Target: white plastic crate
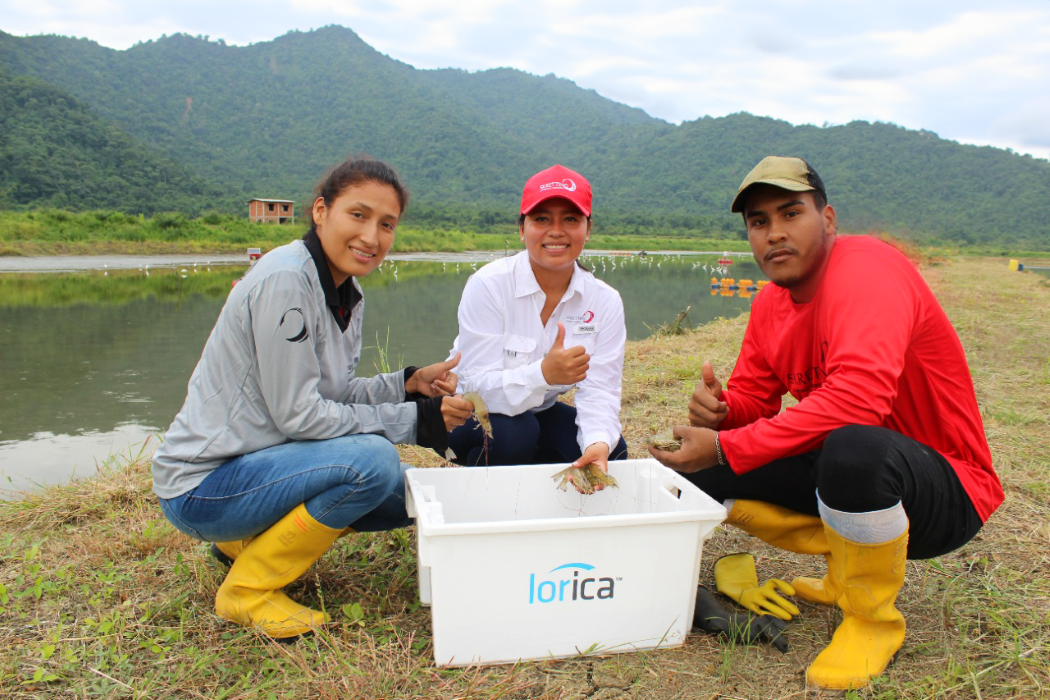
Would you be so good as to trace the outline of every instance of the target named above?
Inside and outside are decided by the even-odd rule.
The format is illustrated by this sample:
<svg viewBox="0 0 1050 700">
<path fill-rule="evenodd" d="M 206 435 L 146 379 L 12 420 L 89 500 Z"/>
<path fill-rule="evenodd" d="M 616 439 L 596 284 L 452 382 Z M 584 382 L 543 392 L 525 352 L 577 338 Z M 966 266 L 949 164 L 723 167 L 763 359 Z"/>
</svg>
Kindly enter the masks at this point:
<svg viewBox="0 0 1050 700">
<path fill-rule="evenodd" d="M 441 666 L 460 666 L 680 646 L 691 628 L 703 543 L 726 516 L 726 509 L 680 475 L 649 458 L 608 463 L 619 485 L 586 497 L 570 486 L 562 493 L 550 477 L 568 465 L 538 465 L 479 468 L 412 469 L 407 474 L 408 513 L 417 523 L 420 600 L 431 607 L 435 663 Z"/>
</svg>

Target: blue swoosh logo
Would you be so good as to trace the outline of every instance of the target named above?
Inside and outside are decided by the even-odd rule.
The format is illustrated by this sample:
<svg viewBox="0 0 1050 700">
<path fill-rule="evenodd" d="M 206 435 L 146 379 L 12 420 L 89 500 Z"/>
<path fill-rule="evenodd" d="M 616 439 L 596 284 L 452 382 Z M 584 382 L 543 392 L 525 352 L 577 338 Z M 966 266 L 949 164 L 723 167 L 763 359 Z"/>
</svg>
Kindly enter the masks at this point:
<svg viewBox="0 0 1050 700">
<path fill-rule="evenodd" d="M 595 567 L 591 565 L 583 563 L 567 563 L 551 570 L 551 573 L 558 570 L 572 568 L 578 568 L 583 569 L 589 571 L 594 569 Z"/>
</svg>

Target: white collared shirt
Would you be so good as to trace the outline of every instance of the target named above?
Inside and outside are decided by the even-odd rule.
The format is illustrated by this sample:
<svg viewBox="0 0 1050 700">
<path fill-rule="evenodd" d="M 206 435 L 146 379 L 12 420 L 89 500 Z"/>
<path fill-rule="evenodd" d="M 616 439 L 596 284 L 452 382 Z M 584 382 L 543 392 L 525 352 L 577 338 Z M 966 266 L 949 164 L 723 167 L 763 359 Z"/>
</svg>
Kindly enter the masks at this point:
<svg viewBox="0 0 1050 700">
<path fill-rule="evenodd" d="M 605 442 L 612 450 L 622 434 L 619 417 L 626 331 L 622 301 L 617 291 L 576 265 L 568 288 L 544 327 L 540 317 L 546 298 L 534 276 L 527 251 L 485 265 L 467 280 L 458 310 L 459 332 L 451 354 L 463 352 L 458 368 L 460 392 L 479 392 L 491 412 L 514 416 L 527 410 L 537 412 L 551 407 L 559 395 L 573 389 L 573 385 L 547 385 L 540 364 L 556 339 L 559 321 L 565 325 L 564 347 L 583 346 L 591 356 L 586 379 L 576 385 L 577 438 L 581 451 L 596 442 Z"/>
</svg>

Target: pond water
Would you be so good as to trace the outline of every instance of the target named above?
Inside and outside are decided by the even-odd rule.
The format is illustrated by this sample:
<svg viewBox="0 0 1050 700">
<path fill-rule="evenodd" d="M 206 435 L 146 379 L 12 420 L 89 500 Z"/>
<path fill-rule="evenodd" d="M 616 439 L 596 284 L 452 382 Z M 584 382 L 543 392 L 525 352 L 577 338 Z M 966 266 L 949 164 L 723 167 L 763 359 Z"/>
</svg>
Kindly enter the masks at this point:
<svg viewBox="0 0 1050 700">
<path fill-rule="evenodd" d="M 184 400 L 188 380 L 233 281 L 243 274 L 245 266 L 184 265 L 174 267 L 51 273 L 0 274 L 0 460 L 0 490 L 22 490 L 92 474 L 109 459 L 152 450 Z M 423 261 L 389 260 L 376 272 L 362 280 L 367 304 L 364 328 L 365 349 L 359 372 L 373 374 L 381 364 L 383 349 L 392 367 L 428 364 L 445 358 L 456 334 L 456 310 L 464 282 L 483 261 Z M 585 259 L 596 275 L 618 289 L 624 301 L 629 338 L 640 339 L 690 306 L 689 319 L 694 326 L 720 316 L 732 317 L 749 309 L 751 295 L 745 291 L 711 290 L 710 283 L 718 255 L 650 255 L 645 257 L 594 254 Z M 737 257 L 725 276 L 758 280 L 762 275 L 750 258 Z"/>
</svg>

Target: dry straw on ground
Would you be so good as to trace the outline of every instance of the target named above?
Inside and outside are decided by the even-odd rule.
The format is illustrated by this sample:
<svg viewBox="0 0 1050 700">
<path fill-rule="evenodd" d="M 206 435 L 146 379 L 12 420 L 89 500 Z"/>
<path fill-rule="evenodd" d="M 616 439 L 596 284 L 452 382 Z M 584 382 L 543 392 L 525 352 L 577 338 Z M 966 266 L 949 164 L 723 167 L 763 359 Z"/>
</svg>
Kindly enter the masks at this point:
<svg viewBox="0 0 1050 700">
<path fill-rule="evenodd" d="M 289 593 L 309 604 L 326 607 L 341 624 L 326 633 L 285 646 L 225 624 L 211 613 L 212 597 L 225 572 L 206 555 L 204 547 L 175 532 L 164 520 L 150 495 L 147 462 L 142 458 L 101 470 L 97 477 L 0 504 L 0 694 L 5 697 L 268 698 L 706 698 L 796 698 L 820 695 L 804 687 L 804 668 L 827 642 L 839 619 L 836 610 L 802 604 L 802 615 L 789 626 L 790 651 L 784 656 L 766 646 L 742 647 L 698 634 L 679 649 L 488 668 L 437 670 L 431 662 L 429 614 L 417 602 L 412 530 L 344 538 Z M 908 621 L 908 636 L 898 660 L 873 688 L 848 695 L 867 698 L 1035 698 L 1050 694 L 1050 348 L 1050 282 L 1032 274 L 1007 273 L 1004 261 L 961 261 L 923 271 L 960 333 L 967 351 L 996 464 L 1007 492 L 1007 501 L 973 542 L 950 555 L 928 562 L 910 562 L 899 604 Z M 715 321 L 687 334 L 630 343 L 625 378 L 623 421 L 631 453 L 642 455 L 646 437 L 685 419 L 684 406 L 706 359 L 721 377 L 729 375 L 745 324 L 743 318 Z M 721 553 L 745 550 L 755 553 L 761 578 L 820 572 L 821 562 L 775 550 L 734 530 L 719 531 L 706 545 L 702 580 L 711 583 L 710 563 Z M 403 448 L 406 461 L 434 465 L 426 450 Z"/>
</svg>

